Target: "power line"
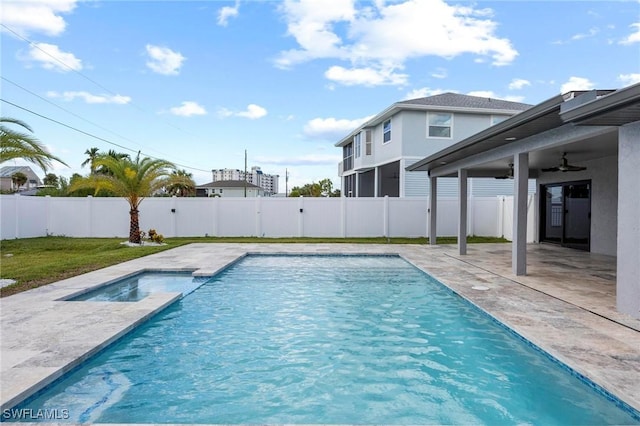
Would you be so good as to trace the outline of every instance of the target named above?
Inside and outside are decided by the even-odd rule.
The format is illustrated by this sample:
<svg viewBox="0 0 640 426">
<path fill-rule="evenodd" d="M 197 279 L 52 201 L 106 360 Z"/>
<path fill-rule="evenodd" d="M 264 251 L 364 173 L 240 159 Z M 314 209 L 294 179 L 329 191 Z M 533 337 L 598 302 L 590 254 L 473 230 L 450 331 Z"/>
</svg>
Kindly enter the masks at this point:
<svg viewBox="0 0 640 426">
<path fill-rule="evenodd" d="M 50 121 L 67 128 L 82 134 L 101 141 L 117 147 L 137 154 L 139 151 L 127 147 L 90 133 L 69 125 L 26 108 L 4 99 L 0 98 L 0 102 L 1 101 L 27 112 L 49 121 Z M 206 170 L 193 167 L 174 162 L 175 165 L 181 167 L 192 170 L 204 172 L 210 172 L 210 170 Z M 143 153 L 147 157 L 155 159 L 161 159 L 161 158 Z"/>
<path fill-rule="evenodd" d="M 53 106 L 66 112 L 71 115 L 114 135 L 135 145 L 148 149 L 152 149 L 141 144 L 117 133 L 85 118 L 57 104 L 34 92 L 3 76 L 0 76 L 1 79 L 9 83 L 34 96 L 48 103 Z M 155 150 L 157 152 L 163 155 L 168 155 L 159 151 Z"/>
<path fill-rule="evenodd" d="M 40 47 L 35 43 L 23 36 L 6 25 L 0 22 L 0 26 L 4 28 L 18 38 L 29 44 L 33 48 L 37 49 L 71 71 L 77 74 L 103 90 L 115 96 L 118 96 L 118 94 L 71 66 Z M 185 133 L 190 133 L 166 121 L 159 120 L 164 124 Z M 130 105 L 143 112 L 150 114 L 149 112 L 131 101 Z"/>
</svg>

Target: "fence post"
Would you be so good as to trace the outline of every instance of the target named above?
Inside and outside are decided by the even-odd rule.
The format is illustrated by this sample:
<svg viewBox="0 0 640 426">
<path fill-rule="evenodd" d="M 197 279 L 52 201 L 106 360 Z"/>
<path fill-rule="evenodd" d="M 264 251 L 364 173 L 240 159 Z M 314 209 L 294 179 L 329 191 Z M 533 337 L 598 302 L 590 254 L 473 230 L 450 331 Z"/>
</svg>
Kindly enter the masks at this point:
<svg viewBox="0 0 640 426">
<path fill-rule="evenodd" d="M 298 206 L 299 206 L 298 227 L 298 237 L 304 237 L 304 219 L 303 215 L 304 209 L 304 197 L 300 195 Z"/>
<path fill-rule="evenodd" d="M 467 235 L 472 237 L 475 233 L 474 224 L 475 226 L 475 208 L 476 198 L 474 197 L 469 197 L 468 202 L 468 228 Z"/>
<path fill-rule="evenodd" d="M 173 195 L 171 198 L 170 205 L 170 210 L 172 218 L 171 223 L 171 227 L 172 237 L 177 237 L 177 220 L 178 212 L 176 208 L 176 204 L 177 196 Z"/>
<path fill-rule="evenodd" d="M 20 238 L 19 225 L 19 217 L 20 219 L 19 212 L 19 201 L 21 196 L 17 193 L 15 195 L 14 193 L 15 200 L 14 206 L 15 224 L 15 239 Z"/>
<path fill-rule="evenodd" d="M 209 197 L 209 199 L 213 203 L 212 208 L 212 236 L 217 237 L 219 236 L 219 198 L 221 197 Z"/>
<path fill-rule="evenodd" d="M 87 231 L 88 234 L 87 237 L 92 237 L 93 235 L 93 205 L 94 199 L 93 201 L 93 196 L 89 195 L 85 198 L 87 198 L 87 214 L 88 218 Z"/>
<path fill-rule="evenodd" d="M 46 194 L 45 199 L 45 233 L 47 237 L 50 233 L 51 225 L 51 210 L 50 206 L 51 202 L 51 196 Z"/>
<path fill-rule="evenodd" d="M 389 196 L 385 194 L 383 204 L 383 235 L 385 238 L 389 238 Z"/>
<path fill-rule="evenodd" d="M 255 223 L 256 227 L 255 229 L 257 238 L 258 237 L 263 237 L 262 231 L 261 220 L 261 197 L 257 195 L 255 202 L 254 207 L 255 205 Z"/>
<path fill-rule="evenodd" d="M 341 195 L 341 234 L 343 238 L 346 238 L 347 234 L 347 212 L 346 201 L 347 197 Z"/>
<path fill-rule="evenodd" d="M 496 232 L 496 236 L 502 238 L 504 237 L 504 210 L 505 196 L 497 196 L 497 221 L 496 225 L 497 227 Z"/>
</svg>

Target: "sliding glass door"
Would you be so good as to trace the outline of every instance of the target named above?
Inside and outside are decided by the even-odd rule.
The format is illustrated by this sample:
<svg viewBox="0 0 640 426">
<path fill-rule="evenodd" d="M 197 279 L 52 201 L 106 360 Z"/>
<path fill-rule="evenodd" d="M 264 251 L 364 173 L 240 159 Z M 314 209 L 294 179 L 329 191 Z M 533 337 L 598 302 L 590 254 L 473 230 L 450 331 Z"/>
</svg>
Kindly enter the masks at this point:
<svg viewBox="0 0 640 426">
<path fill-rule="evenodd" d="M 568 247 L 590 251 L 590 224 L 591 214 L 590 181 L 578 181 L 544 185 L 540 189 L 544 197 L 541 201 L 541 241 L 553 242 Z"/>
</svg>

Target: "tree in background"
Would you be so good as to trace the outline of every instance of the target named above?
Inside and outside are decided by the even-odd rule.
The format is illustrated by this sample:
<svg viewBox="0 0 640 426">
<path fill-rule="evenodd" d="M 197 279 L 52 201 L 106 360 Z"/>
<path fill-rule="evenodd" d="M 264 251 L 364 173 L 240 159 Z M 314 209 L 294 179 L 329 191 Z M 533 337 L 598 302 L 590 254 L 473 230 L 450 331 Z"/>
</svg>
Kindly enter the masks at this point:
<svg viewBox="0 0 640 426">
<path fill-rule="evenodd" d="M 85 153 L 88 157 L 81 165 L 81 167 L 86 167 L 84 166 L 89 165 L 91 174 L 94 174 L 96 170 L 95 167 L 95 163 L 94 165 L 96 159 L 100 154 L 99 155 L 99 150 L 96 146 L 86 150 Z"/>
<path fill-rule="evenodd" d="M 158 191 L 170 185 L 177 167 L 172 163 L 161 159 L 141 158 L 138 153 L 135 160 L 131 160 L 128 156 L 120 158 L 108 155 L 99 157 L 95 159 L 96 170 L 104 169 L 110 172 L 105 174 L 98 173 L 77 179 L 71 183 L 69 191 L 92 188 L 96 194 L 106 190 L 117 196 L 125 198 L 130 206 L 130 221 L 129 242 L 139 244 L 141 240 L 139 221 L 139 212 L 138 207 L 145 197 L 151 196 Z"/>
<path fill-rule="evenodd" d="M 47 173 L 43 179 L 43 184 L 49 186 L 57 187 L 58 185 L 59 180 L 58 176 L 52 173 Z"/>
<path fill-rule="evenodd" d="M 105 154 L 98 154 L 94 160 L 94 165 L 95 167 L 94 174 L 111 174 L 111 172 L 107 166 L 98 164 L 98 159 L 103 158 L 109 158 L 113 159 L 117 161 L 125 159 L 130 159 L 130 155 L 126 153 L 121 153 L 111 149 Z"/>
<path fill-rule="evenodd" d="M 17 191 L 27 183 L 28 179 L 28 178 L 24 173 L 20 172 L 15 172 L 11 177 L 12 182 L 14 187 L 14 190 Z"/>
<path fill-rule="evenodd" d="M 17 125 L 32 133 L 32 129 L 25 123 L 16 119 L 5 117 L 0 117 L 0 163 L 15 159 L 22 159 L 28 162 L 36 164 L 45 172 L 52 166 L 52 161 L 56 161 L 67 166 L 62 160 L 48 152 L 46 148 L 35 138 L 25 133 L 11 129 L 3 124 L 5 123 Z"/>
<path fill-rule="evenodd" d="M 289 195 L 291 197 L 297 197 L 301 196 L 306 197 L 340 197 L 340 190 L 333 190 L 333 184 L 329 177 L 321 180 L 317 183 L 313 182 L 309 184 L 306 184 L 301 187 L 293 187 Z"/>
<path fill-rule="evenodd" d="M 165 189 L 169 195 L 181 197 L 195 196 L 196 190 L 196 185 L 192 174 L 183 169 L 179 170 L 173 171 L 171 177 L 169 185 Z"/>
</svg>

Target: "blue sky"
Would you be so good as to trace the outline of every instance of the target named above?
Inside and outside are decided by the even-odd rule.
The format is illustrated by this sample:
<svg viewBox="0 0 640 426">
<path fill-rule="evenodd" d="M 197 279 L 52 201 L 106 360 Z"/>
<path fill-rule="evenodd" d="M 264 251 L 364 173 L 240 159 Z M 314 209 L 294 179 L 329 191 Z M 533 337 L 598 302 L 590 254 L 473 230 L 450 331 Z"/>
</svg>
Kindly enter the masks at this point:
<svg viewBox="0 0 640 426">
<path fill-rule="evenodd" d="M 492 97 L 534 104 L 569 90 L 621 88 L 640 81 L 640 1 L 494 1 L 460 2 L 436 0 L 377 1 L 326 0 L 306 1 L 186 1 L 2 0 L 1 97 L 3 101 L 1 115 L 21 119 L 32 126 L 36 137 L 71 167 L 56 165 L 53 172 L 63 176 L 89 171 L 80 167 L 88 148 L 110 149 L 168 159 L 192 173 L 199 185 L 211 181 L 211 168 L 244 168 L 244 150 L 248 151 L 248 166 L 259 165 L 265 173 L 281 175 L 280 186 L 283 192 L 285 169 L 290 172 L 289 187 L 330 177 L 338 188 L 337 165 L 342 154 L 333 144 L 369 117 L 400 100 L 450 92 Z M 92 135 L 82 134 L 49 120 L 54 120 Z"/>
</svg>

